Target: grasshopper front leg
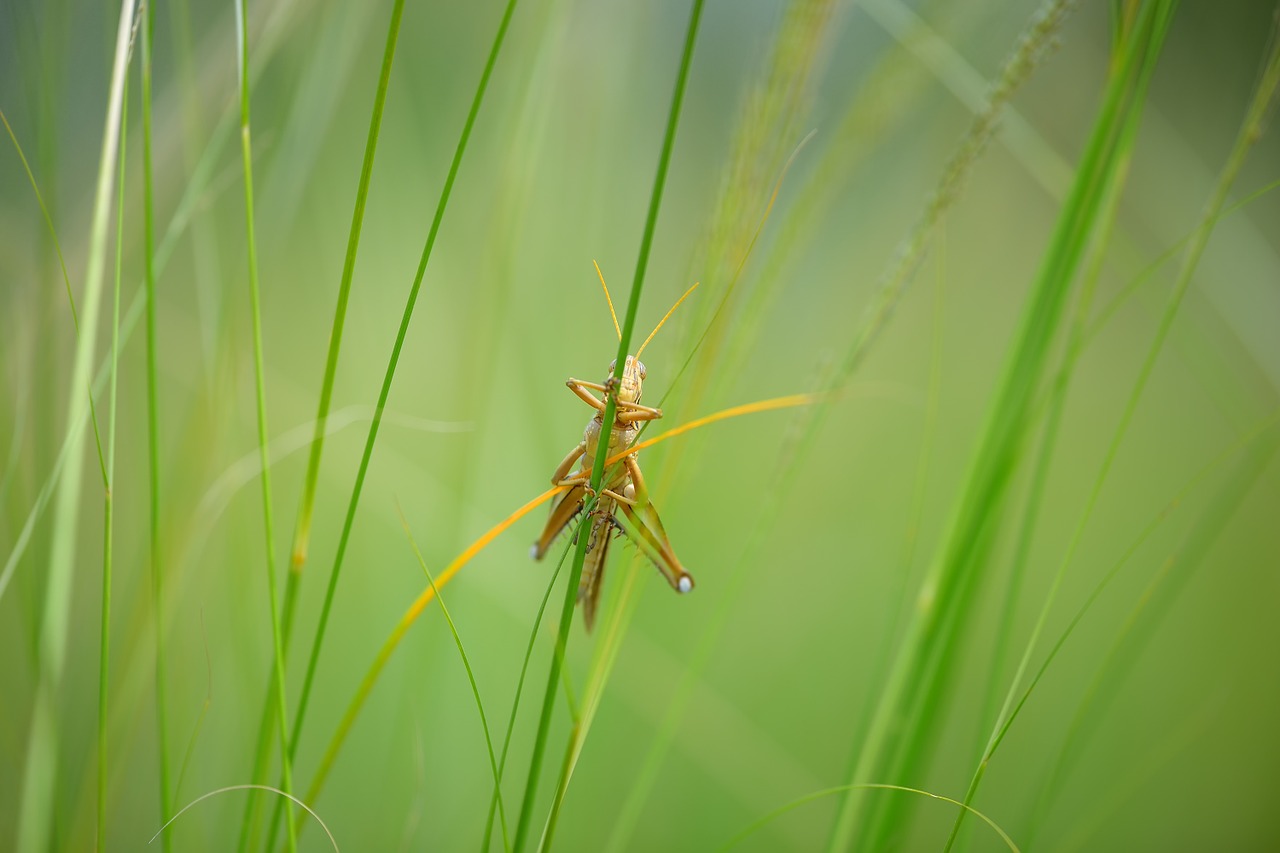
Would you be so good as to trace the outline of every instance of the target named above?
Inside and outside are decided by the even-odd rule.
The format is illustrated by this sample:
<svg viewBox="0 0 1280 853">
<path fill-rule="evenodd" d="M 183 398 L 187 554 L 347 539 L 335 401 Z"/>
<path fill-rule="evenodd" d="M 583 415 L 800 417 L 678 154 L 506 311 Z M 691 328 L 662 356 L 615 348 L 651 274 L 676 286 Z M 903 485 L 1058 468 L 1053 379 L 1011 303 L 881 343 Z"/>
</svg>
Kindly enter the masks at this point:
<svg viewBox="0 0 1280 853">
<path fill-rule="evenodd" d="M 605 407 L 605 403 L 594 395 L 587 389 L 605 390 L 603 386 L 596 383 L 587 382 L 570 377 L 566 382 L 566 386 L 578 397 L 598 411 L 603 411 Z"/>
<path fill-rule="evenodd" d="M 616 403 L 617 415 L 617 420 L 626 423 L 631 423 L 658 419 L 662 417 L 662 410 L 633 402 L 618 399 Z M 570 377 L 565 384 L 581 399 L 586 402 L 598 411 L 603 411 L 605 406 L 604 402 L 589 392 L 593 390 L 608 394 L 609 389 L 606 385 L 577 379 Z"/>
</svg>

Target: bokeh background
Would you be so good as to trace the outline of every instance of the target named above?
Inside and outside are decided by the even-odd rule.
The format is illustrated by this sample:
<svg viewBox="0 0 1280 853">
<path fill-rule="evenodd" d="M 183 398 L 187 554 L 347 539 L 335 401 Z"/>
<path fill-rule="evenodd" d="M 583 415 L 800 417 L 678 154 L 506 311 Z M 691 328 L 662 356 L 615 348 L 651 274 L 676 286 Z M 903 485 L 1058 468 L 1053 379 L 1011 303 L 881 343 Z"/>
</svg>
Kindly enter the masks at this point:
<svg viewBox="0 0 1280 853">
<path fill-rule="evenodd" d="M 842 784 L 917 585 L 951 514 L 1035 271 L 1100 101 L 1111 43 L 1109 3 L 1083 2 L 1014 102 L 894 314 L 808 448 L 769 527 L 743 552 L 804 413 L 770 412 L 719 423 L 646 452 L 642 458 L 674 546 L 699 583 L 682 599 L 642 565 L 633 616 L 563 807 L 556 843 L 564 849 L 709 849 L 794 798 Z M 687 4 L 526 0 L 517 8 L 427 271 L 353 529 L 295 773 L 302 788 L 373 655 L 425 582 L 395 512 L 398 501 L 433 572 L 540 490 L 589 417 L 563 378 L 602 379 L 617 343 L 591 262 L 598 259 L 621 311 L 628 292 L 688 11 Z M 871 296 L 1036 3 L 710 2 L 702 25 L 636 327 L 643 336 L 694 279 L 704 283 L 646 350 L 648 403 L 665 397 L 663 429 L 723 407 L 817 388 L 847 347 Z M 1046 849 L 1270 849 L 1278 839 L 1280 470 L 1266 452 L 1244 478 L 1230 456 L 1161 519 L 1067 641 L 990 766 L 975 804 L 1020 841 L 1079 707 L 1086 723 L 1034 840 Z M 161 566 L 174 803 L 248 780 L 271 656 L 257 445 L 232 4 L 175 1 L 156 7 L 153 135 L 157 241 L 169 252 L 157 278 Z M 1182 4 L 1158 67 L 1099 285 L 1099 306 L 1129 293 L 1086 349 L 1073 383 L 1008 648 L 993 649 L 1028 466 L 1022 467 L 982 586 L 917 778 L 886 780 L 960 798 L 1096 476 L 1172 286 L 1176 258 L 1129 291 L 1140 271 L 1192 231 L 1239 128 L 1272 30 L 1273 3 Z M 277 552 L 284 573 L 391 4 L 272 0 L 250 5 L 255 184 Z M 1268 192 L 1219 223 L 1097 503 L 1032 661 L 1038 663 L 1100 581 L 1194 475 L 1277 411 L 1280 367 L 1280 197 Z M 503 4 L 408 4 L 396 55 L 355 274 L 289 668 L 294 703 L 369 420 L 430 219 Z M 37 676 L 51 513 L 20 538 L 65 437 L 74 333 L 55 249 L 16 151 L 6 138 L 0 158 L 0 550 L 7 562 L 0 615 L 0 849 L 14 843 Z M 493 782 L 476 707 L 449 630 L 434 604 L 414 626 L 377 685 L 315 807 L 345 849 L 473 849 L 479 842 Z M 80 295 L 118 8 L 109 3 L 4 1 L 0 8 L 0 104 L 32 166 Z M 145 352 L 140 324 L 121 347 L 109 723 L 108 848 L 141 850 L 160 825 L 150 570 Z M 87 850 L 94 840 L 102 495 L 90 439 L 75 554 L 68 662 L 59 690 L 54 845 Z M 527 558 L 544 518 L 539 510 L 493 542 L 444 590 L 500 743 L 535 613 L 555 565 Z M 695 367 L 670 385 L 730 283 L 787 157 L 811 128 L 723 316 L 724 355 L 688 404 Z M 136 62 L 131 71 L 122 312 L 139 305 L 143 266 L 141 141 Z M 503 792 L 513 816 L 522 793 L 555 626 L 551 615 L 536 644 Z M 237 842 L 245 793 L 205 800 L 174 824 L 173 850 L 227 850 Z M 745 849 L 816 849 L 826 843 L 839 798 L 829 795 L 777 818 L 742 843 Z M 894 841 L 902 850 L 941 847 L 955 807 L 914 797 Z M 1231 195 L 1234 201 L 1280 178 L 1280 143 L 1271 135 L 1253 150 Z M 533 825 L 541 827 L 570 725 L 560 704 Z M 598 638 L 573 625 L 566 668 L 580 695 Z M 631 550 L 611 564 L 604 607 L 614 607 Z M 770 61 L 789 49 L 790 88 L 770 87 Z M 1000 850 L 997 837 L 972 820 L 964 844 Z M 109 311 L 103 311 L 96 366 L 107 354 Z M 1182 567 L 1176 587 L 1157 585 L 1170 565 Z M 309 831 L 303 849 L 326 849 L 323 834 Z M 1129 656 L 1120 680 L 1104 666 Z"/>
</svg>

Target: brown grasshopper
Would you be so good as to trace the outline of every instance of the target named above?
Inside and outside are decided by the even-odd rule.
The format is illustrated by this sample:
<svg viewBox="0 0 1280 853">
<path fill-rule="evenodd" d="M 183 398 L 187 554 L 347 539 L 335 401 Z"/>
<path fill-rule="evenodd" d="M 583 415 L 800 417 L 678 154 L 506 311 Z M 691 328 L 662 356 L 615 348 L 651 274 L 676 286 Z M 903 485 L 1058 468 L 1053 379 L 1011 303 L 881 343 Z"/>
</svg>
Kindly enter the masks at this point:
<svg viewBox="0 0 1280 853">
<path fill-rule="evenodd" d="M 616 415 L 607 432 L 606 460 L 634 445 L 642 423 L 662 418 L 662 410 L 640 404 L 646 369 L 639 357 L 645 347 L 678 306 L 698 284 L 694 285 L 679 299 L 633 356 L 627 355 L 621 379 L 613 380 L 616 360 L 609 365 L 609 377 L 604 385 L 569 377 L 565 385 L 597 412 L 585 429 L 583 440 L 563 459 L 551 477 L 552 485 L 570 487 L 555 504 L 542 534 L 531 550 L 531 556 L 539 561 L 562 530 L 581 513 L 592 493 L 590 486 L 591 473 L 606 429 L 604 422 L 605 401 L 592 392 L 608 395 L 616 386 Z M 606 468 L 599 499 L 591 513 L 588 544 L 578 591 L 587 630 L 593 626 L 609 544 L 615 535 L 625 532 L 654 564 L 676 591 L 685 594 L 693 589 L 693 579 L 678 560 L 650 498 L 634 451 L 623 458 L 621 464 Z M 616 330 L 621 334 L 604 279 L 597 264 L 596 269 L 607 298 Z"/>
</svg>

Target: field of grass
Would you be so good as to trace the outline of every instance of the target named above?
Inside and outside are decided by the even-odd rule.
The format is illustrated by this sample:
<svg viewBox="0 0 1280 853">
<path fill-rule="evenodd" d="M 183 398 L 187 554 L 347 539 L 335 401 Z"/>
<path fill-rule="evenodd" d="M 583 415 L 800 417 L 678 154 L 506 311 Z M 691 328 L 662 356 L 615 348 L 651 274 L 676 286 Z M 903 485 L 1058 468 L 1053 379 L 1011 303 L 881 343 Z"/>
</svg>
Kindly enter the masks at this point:
<svg viewBox="0 0 1280 853">
<path fill-rule="evenodd" d="M 995 850 L 1273 849 L 1280 841 L 1280 619 L 1280 135 L 1273 131 L 1280 56 L 1276 3 L 1067 0 L 488 1 L 464 4 L 306 0 L 123 3 L 15 0 L 0 8 L 0 849 L 13 850 Z M 681 597 L 624 537 L 613 548 L 593 631 L 573 605 L 588 537 L 562 536 L 541 563 L 527 553 L 546 520 L 548 478 L 591 418 L 564 378 L 604 381 L 613 358 L 634 351 L 693 282 L 700 284 L 646 347 L 645 403 L 664 409 L 639 457 L 672 545 L 698 586 Z M 610 283 L 617 333 L 592 260 Z"/>
</svg>

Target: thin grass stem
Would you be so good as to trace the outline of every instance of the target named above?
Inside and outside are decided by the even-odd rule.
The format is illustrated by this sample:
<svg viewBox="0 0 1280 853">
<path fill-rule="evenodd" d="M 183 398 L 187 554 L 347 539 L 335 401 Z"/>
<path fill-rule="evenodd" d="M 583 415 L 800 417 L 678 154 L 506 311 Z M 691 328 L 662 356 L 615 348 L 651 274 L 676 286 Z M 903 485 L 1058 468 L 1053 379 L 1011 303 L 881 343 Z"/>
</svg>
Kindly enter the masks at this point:
<svg viewBox="0 0 1280 853">
<path fill-rule="evenodd" d="M 287 741 L 287 751 L 291 756 L 296 754 L 335 593 L 361 493 L 404 341 L 426 270 L 459 169 L 518 0 L 509 0 L 500 21 L 447 174 L 412 285 L 409 291 L 394 345 L 388 363 L 344 520 L 315 635 L 312 644 L 300 699 L 291 734 Z M 269 833 L 269 839 L 274 837 L 274 830 Z M 277 824 L 273 816 L 272 827 Z"/>
<path fill-rule="evenodd" d="M 395 0 L 391 14 L 366 142 L 330 337 L 313 435 L 295 527 L 281 617 L 283 636 L 283 651 L 287 660 L 302 570 L 306 560 L 320 466 L 338 360 L 368 193 L 405 0 Z M 271 720 L 274 713 L 274 694 L 269 686 L 265 692 L 254 763 L 254 783 L 264 782 L 271 750 Z M 251 793 L 246 802 L 238 849 L 245 851 L 259 797 Z"/>
<path fill-rule="evenodd" d="M 122 94 L 119 168 L 117 179 L 116 235 L 111 335 L 110 376 L 108 411 L 106 479 L 104 506 L 103 570 L 100 628 L 98 718 L 97 723 L 97 741 L 96 842 L 98 851 L 106 850 L 106 811 L 108 766 L 107 735 L 107 711 L 109 691 L 110 630 L 114 526 L 113 515 L 119 340 L 120 302 L 123 260 L 123 245 L 128 112 L 127 86 Z"/>
<path fill-rule="evenodd" d="M 244 175 L 245 225 L 252 322 L 258 444 L 261 464 L 260 481 L 262 486 L 263 516 L 266 557 L 265 564 L 272 635 L 277 713 L 282 744 L 287 742 L 287 722 L 284 660 L 277 590 L 268 437 L 258 266 L 254 221 L 254 205 L 250 108 L 248 25 L 246 0 L 238 0 L 236 6 L 239 65 L 240 125 L 241 152 Z M 282 788 L 287 800 L 292 795 L 293 785 L 291 764 L 294 757 L 286 750 L 282 750 Z M 290 814 L 287 820 L 289 851 L 296 851 L 297 843 L 295 828 Z"/>
<path fill-rule="evenodd" d="M 149 557 L 155 654 L 155 705 L 158 746 L 160 813 L 165 820 L 172 814 L 171 764 L 168 746 L 167 671 L 164 630 L 164 580 L 160 544 L 160 482 L 156 321 L 156 275 L 154 265 L 154 199 L 151 118 L 152 40 L 155 4 L 146 3 L 142 11 L 141 32 L 141 110 L 142 114 L 144 255 L 146 307 L 145 318 L 149 492 Z M 161 837 L 161 850 L 168 851 L 171 843 L 170 833 L 164 832 Z"/>
</svg>

